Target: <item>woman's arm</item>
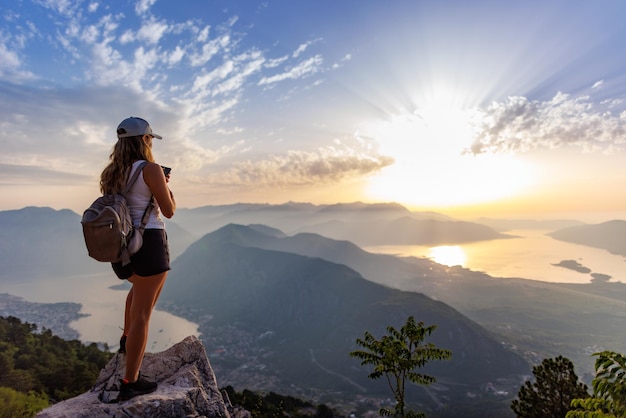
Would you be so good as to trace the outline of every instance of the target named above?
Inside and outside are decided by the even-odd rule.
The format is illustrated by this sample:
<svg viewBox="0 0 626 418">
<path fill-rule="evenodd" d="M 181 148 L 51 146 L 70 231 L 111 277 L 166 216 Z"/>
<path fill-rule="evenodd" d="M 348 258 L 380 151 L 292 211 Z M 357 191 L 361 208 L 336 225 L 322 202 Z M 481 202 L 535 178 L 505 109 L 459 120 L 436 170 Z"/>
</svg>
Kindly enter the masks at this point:
<svg viewBox="0 0 626 418">
<path fill-rule="evenodd" d="M 166 179 L 161 166 L 155 163 L 150 162 L 143 168 L 143 176 L 144 180 L 150 189 L 156 200 L 163 215 L 167 218 L 172 218 L 176 209 L 176 204 L 172 193 L 168 188 Z"/>
</svg>

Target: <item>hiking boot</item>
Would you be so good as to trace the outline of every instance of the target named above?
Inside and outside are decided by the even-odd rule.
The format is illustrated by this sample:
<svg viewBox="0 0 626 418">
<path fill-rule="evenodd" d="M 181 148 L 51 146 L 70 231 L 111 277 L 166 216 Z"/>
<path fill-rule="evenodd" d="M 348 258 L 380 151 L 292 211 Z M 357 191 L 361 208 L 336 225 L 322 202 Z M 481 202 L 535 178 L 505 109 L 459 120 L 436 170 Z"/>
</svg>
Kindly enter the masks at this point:
<svg viewBox="0 0 626 418">
<path fill-rule="evenodd" d="M 121 380 L 121 386 L 119 395 L 118 400 L 122 401 L 130 399 L 136 396 L 147 394 L 154 392 L 157 388 L 157 382 L 150 382 L 144 379 L 140 375 L 137 381 L 132 383 L 127 383 L 123 380 Z"/>
<path fill-rule="evenodd" d="M 120 340 L 118 353 L 126 353 L 125 344 L 126 344 L 127 336 L 125 335 L 123 335 Z"/>
</svg>

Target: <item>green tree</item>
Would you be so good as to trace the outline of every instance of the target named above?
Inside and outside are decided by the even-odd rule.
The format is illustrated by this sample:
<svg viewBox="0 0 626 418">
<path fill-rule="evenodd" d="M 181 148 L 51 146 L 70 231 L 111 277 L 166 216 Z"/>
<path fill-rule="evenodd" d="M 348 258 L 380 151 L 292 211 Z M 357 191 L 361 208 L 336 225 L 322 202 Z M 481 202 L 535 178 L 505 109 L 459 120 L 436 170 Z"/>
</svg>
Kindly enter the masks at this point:
<svg viewBox="0 0 626 418">
<path fill-rule="evenodd" d="M 626 358 L 621 354 L 610 351 L 605 351 L 592 354 L 597 357 L 595 363 L 596 375 L 592 382 L 593 396 L 576 399 L 571 402 L 572 410 L 567 414 L 567 418 L 620 418 L 626 416 Z"/>
<path fill-rule="evenodd" d="M 39 395 L 33 392 L 26 393 L 22 393 L 8 387 L 0 387 L 0 418 L 29 418 L 35 416 L 36 413 L 48 406 L 48 397 L 44 394 Z"/>
<path fill-rule="evenodd" d="M 427 385 L 436 381 L 434 377 L 415 372 L 431 360 L 443 360 L 451 358 L 451 351 L 438 348 L 431 343 L 423 344 L 423 340 L 435 330 L 436 326 L 424 327 L 423 322 L 416 323 L 411 315 L 399 331 L 391 326 L 387 327 L 388 335 L 383 336 L 379 341 L 370 332 L 365 332 L 363 339 L 357 339 L 356 343 L 366 349 L 351 352 L 350 356 L 355 357 L 361 360 L 361 365 L 374 365 L 374 371 L 367 376 L 373 380 L 385 376 L 396 401 L 394 411 L 384 408 L 380 410 L 381 416 L 392 416 L 398 418 L 415 418 L 426 416 L 406 408 L 405 393 L 406 380 L 418 384 Z"/>
<path fill-rule="evenodd" d="M 570 404 L 573 399 L 588 397 L 587 386 L 579 381 L 575 373 L 573 364 L 569 359 L 559 356 L 553 359 L 544 359 L 540 365 L 533 367 L 533 373 L 536 382 L 527 381 L 520 389 L 517 399 L 513 400 L 511 407 L 518 418 L 565 418 L 567 413 L 571 409 Z"/>
<path fill-rule="evenodd" d="M 44 328 L 41 332 L 37 332 L 37 325 L 23 323 L 16 317 L 0 318 L 0 385 L 25 393 L 32 391 L 43 392 L 54 401 L 66 399 L 89 390 L 97 378 L 100 371 L 114 354 L 99 349 L 97 344 L 84 345 L 79 340 L 66 341 L 55 335 L 49 330 Z"/>
</svg>

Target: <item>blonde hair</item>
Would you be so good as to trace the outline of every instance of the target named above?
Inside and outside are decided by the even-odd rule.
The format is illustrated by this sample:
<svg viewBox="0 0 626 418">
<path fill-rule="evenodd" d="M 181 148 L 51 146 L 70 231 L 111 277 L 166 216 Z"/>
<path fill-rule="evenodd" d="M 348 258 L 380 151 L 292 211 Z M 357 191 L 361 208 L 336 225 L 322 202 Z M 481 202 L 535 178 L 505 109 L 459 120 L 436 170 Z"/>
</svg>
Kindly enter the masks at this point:
<svg viewBox="0 0 626 418">
<path fill-rule="evenodd" d="M 134 136 L 132 137 L 119 138 L 112 151 L 109 157 L 109 162 L 103 171 L 100 178 L 100 189 L 103 194 L 118 193 L 122 192 L 127 180 L 133 162 L 139 160 L 145 160 L 154 163 L 154 159 L 150 147 L 148 147 L 141 136 Z"/>
</svg>

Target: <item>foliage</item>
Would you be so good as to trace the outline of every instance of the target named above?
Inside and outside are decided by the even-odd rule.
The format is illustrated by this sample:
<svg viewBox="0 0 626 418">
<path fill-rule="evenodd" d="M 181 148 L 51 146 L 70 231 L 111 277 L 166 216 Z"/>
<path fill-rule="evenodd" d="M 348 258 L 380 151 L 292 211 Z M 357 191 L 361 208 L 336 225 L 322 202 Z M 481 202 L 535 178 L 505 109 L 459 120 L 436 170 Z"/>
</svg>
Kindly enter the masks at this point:
<svg viewBox="0 0 626 418">
<path fill-rule="evenodd" d="M 48 406 L 48 400 L 47 396 L 31 392 L 25 394 L 8 387 L 0 387 L 0 418 L 21 418 L 32 417 L 38 412 Z"/>
<path fill-rule="evenodd" d="M 0 317 L 0 386 L 8 387 L 23 393 L 35 392 L 44 393 L 54 401 L 67 399 L 89 390 L 96 380 L 100 371 L 107 363 L 113 354 L 100 350 L 96 344 L 85 345 L 77 340 L 67 341 L 55 335 L 45 328 L 38 334 L 36 325 L 22 322 L 16 317 Z"/>
<path fill-rule="evenodd" d="M 294 418 L 306 417 L 325 418 L 340 417 L 333 410 L 323 404 L 316 406 L 308 402 L 289 396 L 284 396 L 271 392 L 264 396 L 256 393 L 247 389 L 240 393 L 236 392 L 232 386 L 227 386 L 224 390 L 233 405 L 237 405 L 242 407 L 251 413 L 254 418 L 271 418 L 288 416 Z"/>
<path fill-rule="evenodd" d="M 569 359 L 559 356 L 554 359 L 544 359 L 540 365 L 533 367 L 534 383 L 527 381 L 520 389 L 517 399 L 513 400 L 511 407 L 516 414 L 518 418 L 565 418 L 570 408 L 570 404 L 573 399 L 588 397 L 587 386 L 579 381 L 575 373 L 573 364 Z"/>
<path fill-rule="evenodd" d="M 589 398 L 574 399 L 571 405 L 573 409 L 567 414 L 567 418 L 616 418 L 626 416 L 626 357 L 621 354 L 610 351 L 605 351 L 593 354 L 597 357 L 595 363 L 596 375 L 592 382 L 593 396 Z"/>
<path fill-rule="evenodd" d="M 436 381 L 434 377 L 418 373 L 414 370 L 421 368 L 430 360 L 439 360 L 448 359 L 452 356 L 449 350 L 438 348 L 431 343 L 422 344 L 423 340 L 435 330 L 436 326 L 424 327 L 423 322 L 416 323 L 411 315 L 399 331 L 391 326 L 387 327 L 388 335 L 383 336 L 379 341 L 370 333 L 366 331 L 363 339 L 357 339 L 357 344 L 366 349 L 351 352 L 350 356 L 361 359 L 361 365 L 373 365 L 375 370 L 367 376 L 373 380 L 385 376 L 396 401 L 394 411 L 384 408 L 379 411 L 382 416 L 404 417 L 411 418 L 425 416 L 409 409 L 405 411 L 406 407 L 405 398 L 405 385 L 407 380 L 417 384 L 427 385 Z"/>
</svg>

